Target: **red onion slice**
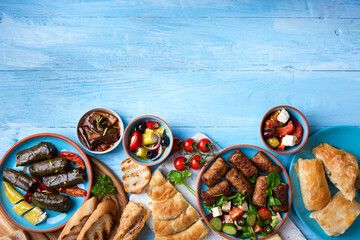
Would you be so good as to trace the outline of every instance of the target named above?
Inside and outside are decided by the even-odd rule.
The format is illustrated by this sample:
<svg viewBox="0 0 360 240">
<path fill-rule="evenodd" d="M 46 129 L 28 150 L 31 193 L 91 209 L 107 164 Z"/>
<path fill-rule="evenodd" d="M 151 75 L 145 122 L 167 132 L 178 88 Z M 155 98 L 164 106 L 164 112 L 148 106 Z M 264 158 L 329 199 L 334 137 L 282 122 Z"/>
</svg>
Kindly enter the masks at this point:
<svg viewBox="0 0 360 240">
<path fill-rule="evenodd" d="M 158 148 L 160 144 L 161 140 L 160 142 L 161 139 L 159 135 L 157 134 L 155 135 L 157 139 L 157 144 L 156 142 L 155 146 L 151 147 L 148 147 L 143 144 L 142 145 L 143 147 L 149 150 L 154 150 Z"/>
<path fill-rule="evenodd" d="M 162 154 L 162 149 L 163 151 L 162 145 L 160 145 L 157 156 L 154 158 L 149 160 L 153 161 L 158 159 Z"/>
</svg>

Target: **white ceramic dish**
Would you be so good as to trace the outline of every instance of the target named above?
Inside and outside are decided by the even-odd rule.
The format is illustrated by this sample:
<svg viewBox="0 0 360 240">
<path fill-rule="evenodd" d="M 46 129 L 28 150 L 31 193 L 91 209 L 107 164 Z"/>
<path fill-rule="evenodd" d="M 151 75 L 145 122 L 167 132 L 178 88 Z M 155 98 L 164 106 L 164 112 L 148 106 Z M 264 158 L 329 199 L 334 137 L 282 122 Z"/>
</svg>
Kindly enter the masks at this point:
<svg viewBox="0 0 360 240">
<path fill-rule="evenodd" d="M 114 111 L 108 108 L 104 108 L 100 107 L 102 108 L 94 108 L 89 110 L 82 115 L 77 124 L 76 131 L 76 133 L 77 139 L 80 144 L 82 148 L 91 153 L 96 154 L 104 154 L 109 152 L 116 148 L 120 143 L 123 137 L 124 129 L 124 125 L 122 120 L 118 114 Z M 89 114 L 95 111 L 105 111 L 109 112 L 118 118 L 119 122 L 120 132 L 120 137 L 118 141 L 110 148 L 104 151 L 96 151 L 88 149 L 82 142 L 79 136 L 79 131 L 78 133 L 79 126 L 83 119 Z"/>
</svg>

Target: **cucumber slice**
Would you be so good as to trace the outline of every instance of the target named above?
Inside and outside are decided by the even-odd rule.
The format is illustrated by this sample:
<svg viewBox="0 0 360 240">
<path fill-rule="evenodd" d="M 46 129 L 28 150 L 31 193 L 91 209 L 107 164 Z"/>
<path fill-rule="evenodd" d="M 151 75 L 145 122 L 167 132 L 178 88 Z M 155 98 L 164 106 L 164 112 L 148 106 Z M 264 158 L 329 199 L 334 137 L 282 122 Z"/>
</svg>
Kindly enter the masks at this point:
<svg viewBox="0 0 360 240">
<path fill-rule="evenodd" d="M 211 219 L 210 222 L 211 227 L 216 231 L 221 231 L 222 229 L 222 222 L 220 218 L 219 217 L 215 217 Z"/>
<path fill-rule="evenodd" d="M 246 220 L 246 223 L 251 227 L 253 227 L 255 225 L 256 219 L 256 214 L 254 213 L 249 215 L 248 216 Z"/>
<path fill-rule="evenodd" d="M 222 227 L 222 231 L 227 234 L 230 235 L 235 235 L 237 232 L 236 226 L 232 223 L 225 223 Z"/>
</svg>

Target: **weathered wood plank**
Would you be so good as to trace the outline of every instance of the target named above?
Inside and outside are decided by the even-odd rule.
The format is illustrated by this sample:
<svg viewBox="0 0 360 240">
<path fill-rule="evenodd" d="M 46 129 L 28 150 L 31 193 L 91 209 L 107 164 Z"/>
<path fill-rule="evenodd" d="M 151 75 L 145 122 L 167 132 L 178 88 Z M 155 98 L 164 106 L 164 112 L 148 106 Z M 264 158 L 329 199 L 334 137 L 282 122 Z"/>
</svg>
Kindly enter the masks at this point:
<svg viewBox="0 0 360 240">
<path fill-rule="evenodd" d="M 334 0 L 330 1 L 326 0 L 279 0 L 275 1 L 253 0 L 231 1 L 233 0 L 204 0 L 200 1 L 196 0 L 162 0 L 158 1 L 146 0 L 130 1 L 126 0 L 118 1 L 101 0 L 79 1 L 63 0 L 65 1 L 25 0 L 16 3 L 11 0 L 3 0 L 0 4 L 1 9 L 14 16 L 32 16 L 37 17 L 60 16 L 74 18 L 78 17 L 85 18 L 103 17 L 108 18 L 125 18 L 129 17 L 144 18 L 166 18 L 207 17 L 223 18 L 246 17 L 265 18 L 263 17 L 298 18 L 359 18 L 360 7 L 357 0 Z"/>
<path fill-rule="evenodd" d="M 129 71 L 170 71 L 175 70 L 198 71 L 294 71 L 324 71 L 328 70 L 345 71 L 360 70 L 360 60 L 358 56 L 360 49 L 360 19 L 238 19 L 210 19 L 206 18 L 190 19 L 134 19 L 100 18 L 78 19 L 57 17 L 32 19 L 22 18 L 14 18 L 8 15 L 3 15 L 0 25 L 0 70 L 45 70 L 49 69 L 64 70 L 106 70 Z"/>
</svg>

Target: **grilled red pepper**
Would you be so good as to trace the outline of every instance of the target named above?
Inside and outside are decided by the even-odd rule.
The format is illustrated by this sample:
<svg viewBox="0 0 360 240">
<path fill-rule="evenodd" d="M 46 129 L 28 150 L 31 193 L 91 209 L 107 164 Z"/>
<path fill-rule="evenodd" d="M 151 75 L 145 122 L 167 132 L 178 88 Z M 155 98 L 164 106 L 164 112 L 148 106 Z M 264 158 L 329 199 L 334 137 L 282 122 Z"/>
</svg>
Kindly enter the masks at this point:
<svg viewBox="0 0 360 240">
<path fill-rule="evenodd" d="M 280 137 L 284 137 L 284 136 L 292 134 L 295 130 L 295 127 L 291 120 L 286 126 L 282 127 L 275 128 L 276 134 L 276 136 Z"/>
<path fill-rule="evenodd" d="M 143 141 L 142 136 L 142 134 L 138 132 L 133 132 L 132 136 L 130 141 L 129 148 L 130 151 L 134 151 L 139 147 L 141 146 Z"/>
<path fill-rule="evenodd" d="M 58 193 L 57 191 L 53 190 L 52 190 L 48 188 L 41 182 L 39 178 L 35 177 L 32 177 L 38 182 L 39 186 L 38 186 L 35 191 L 38 192 L 43 192 L 45 191 L 51 193 Z"/>
<path fill-rule="evenodd" d="M 279 111 L 276 111 L 276 112 L 271 115 L 271 116 L 265 123 L 268 128 L 273 128 L 277 127 L 279 123 L 277 119 L 278 114 L 279 116 Z"/>
<path fill-rule="evenodd" d="M 148 121 L 147 123 L 146 121 L 146 126 L 150 129 L 157 129 L 161 126 L 160 125 L 158 122 L 154 121 Z"/>
<path fill-rule="evenodd" d="M 84 162 L 80 156 L 74 153 L 66 151 L 63 151 L 59 153 L 59 157 L 62 158 L 63 158 L 72 162 L 77 166 L 82 168 L 84 171 L 86 168 Z"/>
<path fill-rule="evenodd" d="M 59 192 L 62 193 L 77 197 L 85 197 L 87 193 L 86 190 L 78 188 L 79 187 L 70 187 L 66 188 L 59 188 Z"/>
<path fill-rule="evenodd" d="M 295 144 L 297 144 L 301 143 L 303 134 L 303 129 L 300 123 L 298 122 L 297 121 L 295 128 L 294 134 L 292 135 L 296 136 L 297 140 L 296 140 Z"/>
<path fill-rule="evenodd" d="M 25 200 L 29 203 L 31 203 L 32 194 L 34 193 L 30 192 L 27 192 L 24 196 Z"/>
</svg>

